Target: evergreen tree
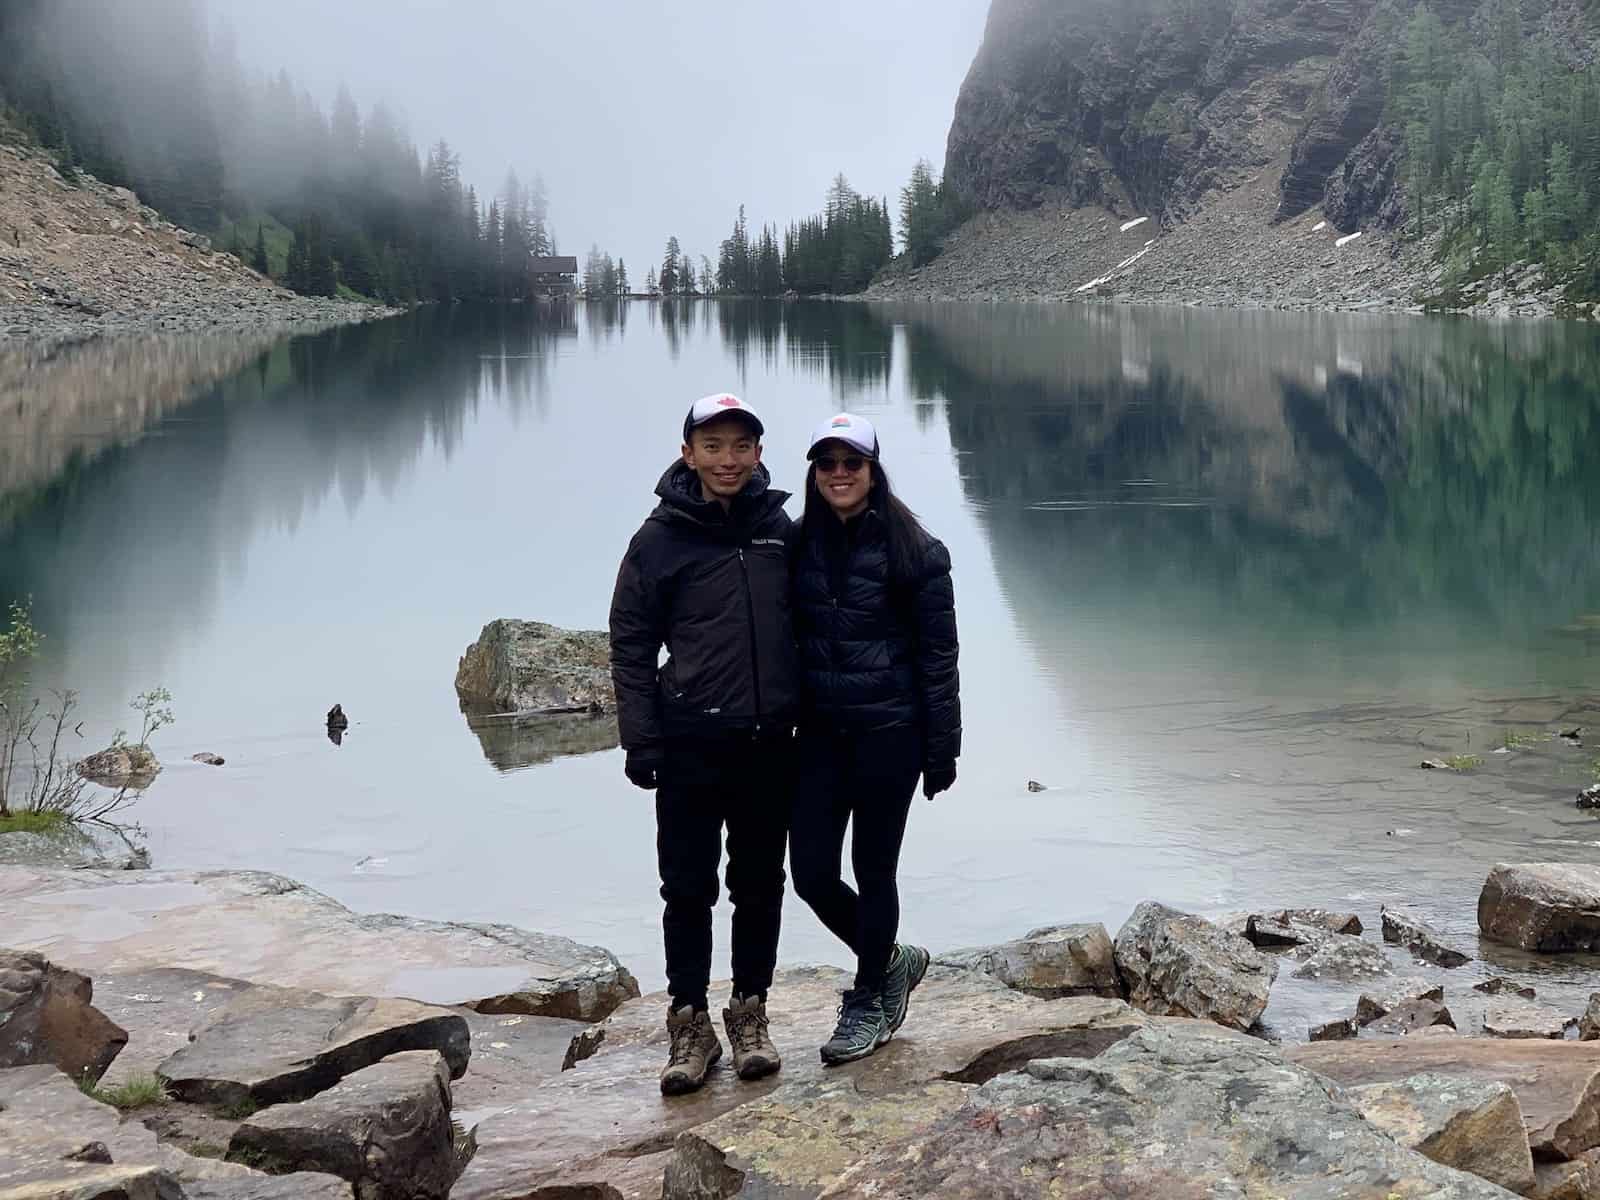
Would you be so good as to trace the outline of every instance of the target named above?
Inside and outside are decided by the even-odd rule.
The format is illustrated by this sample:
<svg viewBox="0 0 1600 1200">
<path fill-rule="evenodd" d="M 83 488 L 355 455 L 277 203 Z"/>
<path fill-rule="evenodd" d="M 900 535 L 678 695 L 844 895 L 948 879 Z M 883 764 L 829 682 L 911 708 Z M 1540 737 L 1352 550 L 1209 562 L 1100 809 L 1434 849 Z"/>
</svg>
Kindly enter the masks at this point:
<svg viewBox="0 0 1600 1200">
<path fill-rule="evenodd" d="M 251 262 L 253 269 L 265 276 L 270 276 L 270 269 L 268 255 L 264 235 L 264 229 L 262 224 L 258 223 L 256 240 Z"/>
<path fill-rule="evenodd" d="M 631 291 L 625 261 L 619 258 L 617 266 L 616 281 L 616 294 L 624 296 L 628 295 Z"/>
<path fill-rule="evenodd" d="M 656 281 L 661 293 L 668 296 L 676 294 L 679 289 L 679 261 L 681 250 L 677 237 L 669 235 Z"/>
</svg>

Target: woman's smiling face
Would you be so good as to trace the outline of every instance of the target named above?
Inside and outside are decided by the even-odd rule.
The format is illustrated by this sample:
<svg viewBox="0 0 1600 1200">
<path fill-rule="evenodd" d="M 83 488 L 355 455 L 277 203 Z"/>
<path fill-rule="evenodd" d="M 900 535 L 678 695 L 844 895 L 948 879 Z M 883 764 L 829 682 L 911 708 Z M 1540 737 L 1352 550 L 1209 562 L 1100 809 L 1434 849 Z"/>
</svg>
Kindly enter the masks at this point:
<svg viewBox="0 0 1600 1200">
<path fill-rule="evenodd" d="M 870 459 L 855 448 L 838 439 L 829 439 L 818 446 L 812 462 L 814 481 L 819 493 L 841 520 L 854 516 L 866 508 L 872 485 Z"/>
</svg>

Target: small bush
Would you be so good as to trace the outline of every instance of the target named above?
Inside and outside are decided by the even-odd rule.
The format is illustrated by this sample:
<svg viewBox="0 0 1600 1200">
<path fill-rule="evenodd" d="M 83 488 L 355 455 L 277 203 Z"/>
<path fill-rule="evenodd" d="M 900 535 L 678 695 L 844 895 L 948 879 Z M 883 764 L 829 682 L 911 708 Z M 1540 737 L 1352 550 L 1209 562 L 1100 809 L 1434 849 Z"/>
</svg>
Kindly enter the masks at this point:
<svg viewBox="0 0 1600 1200">
<path fill-rule="evenodd" d="M 155 1075 L 146 1073 L 132 1076 L 121 1084 L 103 1088 L 84 1078 L 79 1081 L 80 1090 L 95 1099 L 125 1112 L 165 1102 L 171 1098 L 163 1082 Z"/>
</svg>

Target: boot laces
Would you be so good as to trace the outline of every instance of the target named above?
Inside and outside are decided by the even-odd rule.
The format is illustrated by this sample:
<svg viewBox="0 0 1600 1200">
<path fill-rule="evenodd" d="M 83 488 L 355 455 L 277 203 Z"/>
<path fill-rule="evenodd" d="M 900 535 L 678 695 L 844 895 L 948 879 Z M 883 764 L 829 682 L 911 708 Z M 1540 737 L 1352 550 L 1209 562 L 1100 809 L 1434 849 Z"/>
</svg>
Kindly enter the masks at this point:
<svg viewBox="0 0 1600 1200">
<path fill-rule="evenodd" d="M 730 1037 L 739 1051 L 752 1051 L 761 1048 L 768 1025 L 767 1021 L 759 1011 L 747 1011 L 741 1013 L 730 1022 Z"/>
<path fill-rule="evenodd" d="M 859 996 L 852 990 L 843 993 L 837 1011 L 838 1021 L 835 1032 L 835 1037 L 852 1037 L 861 1024 L 866 1020 L 870 996 Z"/>
<path fill-rule="evenodd" d="M 697 1032 L 695 1023 L 691 1022 L 674 1027 L 671 1031 L 671 1039 L 669 1053 L 669 1066 L 687 1065 L 693 1057 Z"/>
</svg>

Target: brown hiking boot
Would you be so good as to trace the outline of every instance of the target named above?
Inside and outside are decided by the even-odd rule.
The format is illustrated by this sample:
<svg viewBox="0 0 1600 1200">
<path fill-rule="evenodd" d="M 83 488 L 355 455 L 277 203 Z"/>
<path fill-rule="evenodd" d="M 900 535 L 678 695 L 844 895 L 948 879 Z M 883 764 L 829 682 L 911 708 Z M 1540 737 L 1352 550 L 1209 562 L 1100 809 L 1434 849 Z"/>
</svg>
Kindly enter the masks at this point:
<svg viewBox="0 0 1600 1200">
<path fill-rule="evenodd" d="M 734 995 L 723 1014 L 725 1027 L 732 1045 L 735 1071 L 742 1080 L 755 1080 L 775 1072 L 781 1067 L 781 1058 L 769 1035 L 769 1024 L 764 1002 L 756 997 L 742 998 Z"/>
<path fill-rule="evenodd" d="M 723 1051 L 708 1012 L 685 1005 L 668 1013 L 667 1026 L 671 1041 L 669 1062 L 661 1073 L 660 1087 L 663 1094 L 674 1095 L 695 1091 L 703 1084 L 708 1069 L 720 1059 Z"/>
</svg>

